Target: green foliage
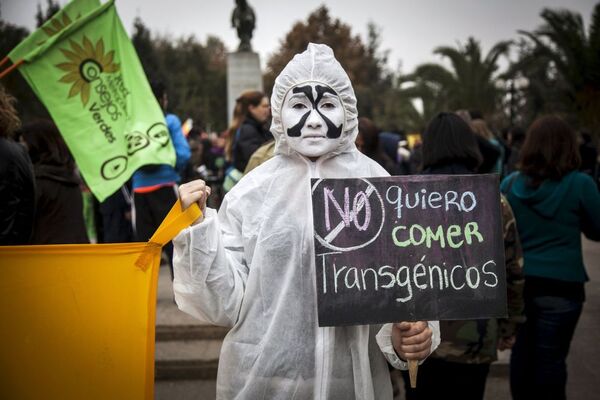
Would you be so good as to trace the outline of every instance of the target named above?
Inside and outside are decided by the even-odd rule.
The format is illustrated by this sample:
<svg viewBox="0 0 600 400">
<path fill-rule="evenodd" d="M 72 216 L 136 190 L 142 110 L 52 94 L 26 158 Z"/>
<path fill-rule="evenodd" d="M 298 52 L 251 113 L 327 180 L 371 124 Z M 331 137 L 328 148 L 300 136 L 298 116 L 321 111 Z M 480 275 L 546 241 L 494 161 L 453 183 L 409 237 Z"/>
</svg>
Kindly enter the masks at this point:
<svg viewBox="0 0 600 400">
<path fill-rule="evenodd" d="M 480 43 L 470 36 L 464 46 L 459 44 L 456 48 L 445 46 L 437 47 L 433 52 L 449 60 L 451 70 L 439 64 L 431 63 L 419 65 L 412 74 L 408 75 L 405 79 L 412 81 L 414 85 L 409 92 L 411 96 L 422 99 L 424 107 L 424 117 L 428 120 L 436 113 L 443 110 L 474 109 L 479 110 L 489 117 L 496 110 L 501 94 L 500 90 L 496 88 L 496 82 L 499 58 L 507 54 L 512 43 L 508 41 L 503 41 L 495 44 L 489 52 L 483 58 Z"/>
<path fill-rule="evenodd" d="M 35 16 L 36 20 L 36 27 L 38 28 L 42 26 L 46 21 L 52 18 L 61 8 L 59 4 L 53 0 L 47 0 L 47 4 L 45 12 L 43 11 L 41 6 L 38 2 L 37 7 L 37 11 Z"/>
<path fill-rule="evenodd" d="M 17 99 L 16 109 L 19 113 L 21 119 L 25 121 L 37 118 L 50 118 L 45 108 L 36 96 L 22 76 L 18 72 L 14 72 L 3 78 L 1 83 L 11 95 Z M 24 39 L 29 35 L 29 31 L 22 27 L 17 26 L 0 19 L 0 60 L 5 56 Z M 52 0 L 47 0 L 47 4 L 45 12 L 38 2 L 36 15 L 35 15 L 37 27 L 39 27 L 61 9 L 59 4 Z M 9 64 L 5 64 L 2 69 L 6 68 Z"/>
<path fill-rule="evenodd" d="M 221 40 L 210 35 L 204 45 L 192 36 L 173 40 L 163 37 L 154 37 L 139 18 L 134 21 L 134 32 L 132 36 L 132 41 L 150 82 L 160 81 L 167 87 L 169 103 L 168 108 L 182 119 L 192 118 L 197 126 L 220 131 L 226 129 L 227 117 L 226 88 L 226 49 Z"/>
<path fill-rule="evenodd" d="M 47 118 L 48 114 L 44 107 L 19 72 L 14 72 L 3 78 L 0 82 L 10 94 L 17 99 L 16 109 L 19 113 L 21 120 L 26 121 L 35 118 Z M 13 48 L 29 35 L 28 30 L 22 27 L 17 26 L 0 19 L 0 59 L 4 58 Z M 8 68 L 9 63 L 2 65 L 1 70 Z"/>
<path fill-rule="evenodd" d="M 571 120 L 591 130 L 597 135 L 600 131 L 600 59 L 600 3 L 594 7 L 587 35 L 581 15 L 567 10 L 544 9 L 540 15 L 544 22 L 536 31 L 519 31 L 525 38 L 519 60 L 512 68 L 512 72 L 519 73 L 528 78 L 531 84 L 527 94 L 530 103 L 534 105 L 532 114 L 544 112 L 557 112 L 572 116 Z M 562 99 L 558 102 L 541 102 L 542 95 L 547 99 Z"/>
<path fill-rule="evenodd" d="M 297 22 L 282 42 L 279 50 L 272 55 L 267 63 L 267 71 L 265 75 L 265 84 L 267 91 L 271 90 L 275 79 L 294 55 L 305 50 L 309 42 L 328 44 L 334 51 L 338 59 L 347 72 L 355 87 L 367 82 L 370 74 L 378 68 L 376 59 L 369 58 L 368 50 L 359 37 L 353 35 L 349 26 L 343 23 L 338 19 L 332 19 L 329 14 L 329 10 L 324 6 L 322 6 L 314 12 L 310 14 L 306 22 Z"/>
</svg>

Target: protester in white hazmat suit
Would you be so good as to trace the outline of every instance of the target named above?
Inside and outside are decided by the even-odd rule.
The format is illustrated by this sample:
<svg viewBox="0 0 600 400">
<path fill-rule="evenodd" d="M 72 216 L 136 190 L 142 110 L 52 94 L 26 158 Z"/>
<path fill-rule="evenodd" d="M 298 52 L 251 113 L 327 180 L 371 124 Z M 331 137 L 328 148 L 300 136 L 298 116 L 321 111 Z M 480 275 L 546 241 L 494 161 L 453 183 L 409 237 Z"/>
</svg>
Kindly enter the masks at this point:
<svg viewBox="0 0 600 400">
<path fill-rule="evenodd" d="M 315 263 L 310 178 L 340 178 L 386 176 L 386 171 L 356 149 L 357 121 L 356 99 L 348 76 L 334 57 L 332 50 L 324 45 L 310 44 L 305 52 L 295 56 L 276 79 L 271 100 L 273 118 L 271 130 L 276 140 L 275 156 L 246 175 L 225 197 L 219 213 L 207 208 L 204 218 L 180 233 L 174 241 L 174 294 L 179 308 L 206 323 L 231 327 L 222 345 L 217 382 L 217 398 L 225 399 L 392 399 L 392 390 L 387 361 L 396 368 L 407 368 L 401 358 L 423 360 L 440 343 L 438 322 L 423 322 L 364 326 L 318 327 L 315 280 Z M 209 190 L 202 181 L 194 181 L 180 186 L 181 203 L 184 208 L 195 202 L 204 206 Z"/>
</svg>

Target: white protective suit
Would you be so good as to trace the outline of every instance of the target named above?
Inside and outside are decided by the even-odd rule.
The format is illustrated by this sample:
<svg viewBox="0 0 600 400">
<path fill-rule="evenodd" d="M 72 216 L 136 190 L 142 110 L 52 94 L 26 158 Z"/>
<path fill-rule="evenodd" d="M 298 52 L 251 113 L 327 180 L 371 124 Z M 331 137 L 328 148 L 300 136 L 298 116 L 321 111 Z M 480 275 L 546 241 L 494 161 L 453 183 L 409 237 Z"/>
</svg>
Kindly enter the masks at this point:
<svg viewBox="0 0 600 400">
<path fill-rule="evenodd" d="M 174 292 L 178 308 L 207 323 L 231 328 L 222 345 L 217 382 L 217 399 L 392 399 L 392 390 L 386 358 L 395 368 L 406 368 L 396 355 L 391 344 L 391 324 L 319 328 L 317 320 L 316 289 L 310 178 L 340 178 L 386 176 L 386 171 L 375 162 L 360 153 L 353 144 L 358 131 L 356 99 L 349 79 L 328 46 L 311 44 L 305 52 L 295 56 L 276 80 L 271 100 L 273 116 L 271 130 L 276 140 L 275 156 L 246 175 L 225 197 L 219 212 L 207 208 L 205 221 L 181 232 L 174 241 Z M 287 92 L 295 85 L 312 81 L 329 86 L 340 96 L 344 109 L 345 119 L 339 148 L 313 162 L 287 146 L 281 120 L 281 107 Z M 439 343 L 439 328 L 436 321 L 431 326 L 434 333 L 432 352 Z"/>
</svg>

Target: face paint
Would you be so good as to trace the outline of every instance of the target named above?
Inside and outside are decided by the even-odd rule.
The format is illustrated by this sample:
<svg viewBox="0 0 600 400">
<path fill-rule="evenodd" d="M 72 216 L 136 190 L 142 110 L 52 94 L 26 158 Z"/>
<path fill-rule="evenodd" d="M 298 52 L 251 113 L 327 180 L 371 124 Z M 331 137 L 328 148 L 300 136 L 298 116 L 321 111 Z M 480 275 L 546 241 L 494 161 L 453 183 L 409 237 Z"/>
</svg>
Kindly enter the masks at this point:
<svg viewBox="0 0 600 400">
<path fill-rule="evenodd" d="M 287 140 L 291 148 L 303 155 L 309 157 L 319 157 L 334 150 L 340 144 L 344 120 L 344 110 L 341 100 L 334 90 L 329 87 L 316 83 L 308 83 L 301 86 L 297 86 L 288 92 L 282 106 L 281 117 L 284 131 L 288 136 Z"/>
</svg>

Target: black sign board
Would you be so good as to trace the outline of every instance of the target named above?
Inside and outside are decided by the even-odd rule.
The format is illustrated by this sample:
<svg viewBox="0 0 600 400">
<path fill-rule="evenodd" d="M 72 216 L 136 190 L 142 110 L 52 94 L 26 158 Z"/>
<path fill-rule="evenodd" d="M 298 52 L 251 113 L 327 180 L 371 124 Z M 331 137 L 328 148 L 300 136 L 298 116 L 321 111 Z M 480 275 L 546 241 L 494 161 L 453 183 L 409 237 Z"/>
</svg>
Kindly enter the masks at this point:
<svg viewBox="0 0 600 400">
<path fill-rule="evenodd" d="M 360 179 L 315 179 L 311 180 L 314 226 L 319 326 L 330 326 L 366 324 L 403 321 L 473 319 L 506 316 L 506 282 L 499 188 L 497 175 L 422 175 Z"/>
</svg>

